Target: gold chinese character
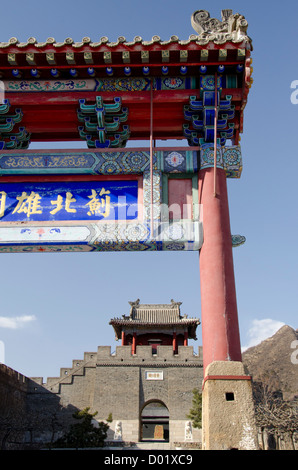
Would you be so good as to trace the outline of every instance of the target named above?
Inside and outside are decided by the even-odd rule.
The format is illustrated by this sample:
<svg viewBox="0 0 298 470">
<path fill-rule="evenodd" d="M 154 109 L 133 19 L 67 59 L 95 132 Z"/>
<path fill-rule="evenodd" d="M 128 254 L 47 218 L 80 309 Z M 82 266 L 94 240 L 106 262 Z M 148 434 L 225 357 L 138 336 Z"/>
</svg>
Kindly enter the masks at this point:
<svg viewBox="0 0 298 470">
<path fill-rule="evenodd" d="M 110 213 L 110 191 L 103 188 L 102 188 L 99 194 L 101 198 L 99 199 L 97 194 L 95 190 L 94 189 L 90 190 L 92 191 L 92 195 L 87 197 L 92 200 L 86 204 L 89 208 L 90 210 L 86 213 L 90 216 L 96 214 L 101 215 L 104 217 L 108 217 Z"/>
<path fill-rule="evenodd" d="M 30 217 L 31 214 L 42 214 L 42 209 L 39 204 L 40 204 L 41 196 L 40 198 L 39 194 L 32 191 L 30 195 L 23 191 L 21 196 L 17 196 L 16 199 L 19 201 L 17 205 L 12 213 L 18 212 L 19 213 L 23 212 L 27 214 L 27 217 Z"/>
<path fill-rule="evenodd" d="M 66 196 L 65 209 L 67 212 L 74 213 L 76 212 L 76 209 L 72 209 L 71 210 L 70 205 L 72 202 L 76 202 L 76 199 L 74 198 L 72 198 L 72 193 L 68 192 L 67 191 Z"/>
<path fill-rule="evenodd" d="M 60 195 L 58 195 L 57 200 L 51 200 L 51 204 L 54 205 L 58 206 L 57 207 L 51 211 L 50 210 L 50 214 L 55 214 L 62 209 L 63 205 L 63 197 Z"/>
<path fill-rule="evenodd" d="M 63 209 L 63 198 L 61 195 L 57 195 L 57 200 L 51 200 L 51 204 L 54 205 L 56 205 L 56 208 L 51 211 L 50 210 L 50 214 L 55 214 L 62 209 Z M 70 213 L 75 213 L 76 211 L 76 209 L 70 208 L 70 204 L 73 202 L 77 202 L 75 198 L 72 198 L 72 193 L 68 192 L 66 193 L 65 210 Z"/>
<path fill-rule="evenodd" d="M 7 196 L 6 192 L 2 191 L 0 193 L 1 197 L 0 204 L 0 217 L 3 217 L 4 215 L 5 210 L 6 196 Z"/>
</svg>

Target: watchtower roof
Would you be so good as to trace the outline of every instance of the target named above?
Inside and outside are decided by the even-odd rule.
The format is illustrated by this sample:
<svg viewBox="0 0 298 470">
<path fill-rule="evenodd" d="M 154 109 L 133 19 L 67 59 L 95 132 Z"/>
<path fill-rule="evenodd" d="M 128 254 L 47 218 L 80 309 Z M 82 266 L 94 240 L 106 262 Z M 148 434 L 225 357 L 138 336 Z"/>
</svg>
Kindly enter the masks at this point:
<svg viewBox="0 0 298 470">
<path fill-rule="evenodd" d="M 136 302 L 130 302 L 131 308 L 129 318 L 135 321 L 147 322 L 154 323 L 160 322 L 167 323 L 171 323 L 181 319 L 180 312 L 180 308 L 181 302 L 176 302 L 173 300 L 171 300 L 171 304 L 140 304 L 139 298 Z"/>
<path fill-rule="evenodd" d="M 135 326 L 139 328 L 146 327 L 184 326 L 189 330 L 189 337 L 196 339 L 196 327 L 200 324 L 200 320 L 196 318 L 190 318 L 186 315 L 181 316 L 180 311 L 180 306 L 182 302 L 176 302 L 172 299 L 170 304 L 140 304 L 140 300 L 138 298 L 137 300 L 129 303 L 131 307 L 129 315 L 123 315 L 122 318 L 115 318 L 110 321 L 110 325 L 112 325 L 115 331 L 117 340 L 120 338 L 122 328 Z"/>
</svg>

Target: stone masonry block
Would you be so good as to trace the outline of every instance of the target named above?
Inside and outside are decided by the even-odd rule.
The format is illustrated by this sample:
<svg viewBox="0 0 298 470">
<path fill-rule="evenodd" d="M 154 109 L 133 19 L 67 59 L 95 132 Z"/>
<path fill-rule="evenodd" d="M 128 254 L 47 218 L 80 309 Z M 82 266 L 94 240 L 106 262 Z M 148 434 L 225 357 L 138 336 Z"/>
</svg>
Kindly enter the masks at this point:
<svg viewBox="0 0 298 470">
<path fill-rule="evenodd" d="M 166 346 L 162 345 L 164 346 L 157 346 L 157 358 L 160 359 L 172 360 L 174 355 L 173 352 L 173 347 L 171 346 Z"/>
<path fill-rule="evenodd" d="M 72 379 L 72 369 L 70 368 L 61 368 L 60 371 L 60 378 L 64 380 L 62 381 L 65 383 L 71 383 Z"/>
<path fill-rule="evenodd" d="M 195 357 L 193 353 L 193 347 L 191 346 L 178 346 L 178 355 L 176 356 L 178 360 L 188 359 L 192 359 Z"/>
<path fill-rule="evenodd" d="M 143 346 L 137 346 L 136 351 L 136 355 L 133 357 L 136 359 L 140 361 L 140 360 L 145 359 L 152 359 L 152 348 L 149 344 L 149 346 L 145 346 L 141 345 Z"/>
<path fill-rule="evenodd" d="M 130 359 L 131 357 L 131 346 L 117 346 L 116 349 L 116 353 L 115 358 L 119 360 L 124 359 Z"/>
<path fill-rule="evenodd" d="M 99 346 L 97 350 L 97 360 L 100 361 L 104 360 L 105 359 L 110 359 L 111 355 L 111 346 Z"/>
<path fill-rule="evenodd" d="M 77 374 L 81 372 L 79 371 L 83 371 L 83 367 L 85 363 L 85 361 L 83 360 L 73 360 L 72 365 L 72 370 L 76 372 Z"/>
<path fill-rule="evenodd" d="M 97 353 L 95 352 L 85 352 L 84 355 L 84 361 L 89 363 L 93 363 L 95 366 L 96 364 Z"/>
</svg>

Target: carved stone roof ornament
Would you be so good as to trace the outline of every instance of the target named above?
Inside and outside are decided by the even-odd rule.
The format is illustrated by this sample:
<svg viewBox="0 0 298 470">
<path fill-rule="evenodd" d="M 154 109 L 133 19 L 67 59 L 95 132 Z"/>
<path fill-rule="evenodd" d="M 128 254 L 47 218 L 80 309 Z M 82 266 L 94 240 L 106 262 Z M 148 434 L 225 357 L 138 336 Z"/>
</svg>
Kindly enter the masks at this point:
<svg viewBox="0 0 298 470">
<path fill-rule="evenodd" d="M 247 31 L 248 23 L 244 17 L 238 13 L 234 14 L 231 9 L 221 10 L 222 21 L 215 18 L 210 18 L 209 12 L 205 10 L 198 10 L 194 12 L 191 18 L 191 22 L 192 26 L 199 36 L 198 41 L 201 44 L 206 44 L 210 41 L 220 44 L 230 41 L 236 43 L 243 42 L 243 41 L 251 43 L 251 39 L 247 35 Z"/>
<path fill-rule="evenodd" d="M 69 37 L 62 41 L 56 41 L 54 37 L 50 37 L 45 41 L 39 41 L 34 37 L 30 37 L 23 42 L 14 37 L 5 42 L 0 41 L 0 50 L 13 48 L 13 54 L 16 48 L 20 50 L 26 52 L 26 48 L 30 48 L 30 51 L 43 52 L 50 48 L 52 53 L 53 48 L 58 50 L 65 47 L 79 53 L 81 48 L 89 48 L 95 51 L 99 49 L 108 47 L 113 50 L 116 50 L 118 46 L 123 47 L 129 47 L 140 46 L 147 48 L 157 45 L 168 47 L 172 44 L 177 44 L 184 46 L 194 43 L 201 45 L 206 45 L 210 42 L 217 44 L 223 44 L 226 42 L 240 43 L 244 41 L 251 44 L 251 39 L 247 36 L 246 32 L 248 24 L 244 16 L 237 13 L 233 14 L 232 10 L 227 9 L 221 11 L 222 21 L 215 18 L 210 18 L 209 12 L 205 10 L 198 10 L 194 12 L 191 18 L 191 25 L 198 34 L 191 34 L 187 40 L 180 40 L 177 35 L 173 35 L 167 40 L 162 40 L 160 36 L 154 35 L 150 41 L 143 40 L 141 36 L 135 36 L 132 41 L 127 41 L 124 36 L 119 36 L 116 41 L 109 41 L 109 38 L 105 36 L 96 41 L 92 41 L 90 37 L 85 37 L 80 41 L 76 41 Z"/>
</svg>

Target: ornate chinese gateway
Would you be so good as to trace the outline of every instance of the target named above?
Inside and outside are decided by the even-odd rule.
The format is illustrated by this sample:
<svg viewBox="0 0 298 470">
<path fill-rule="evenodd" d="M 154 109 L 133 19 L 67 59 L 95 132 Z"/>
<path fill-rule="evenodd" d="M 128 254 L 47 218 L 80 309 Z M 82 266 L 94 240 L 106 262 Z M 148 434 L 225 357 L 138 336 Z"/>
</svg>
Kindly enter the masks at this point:
<svg viewBox="0 0 298 470">
<path fill-rule="evenodd" d="M 26 43 L 13 38 L 0 44 L 0 66 L 3 97 L 0 107 L 0 252 L 69 251 L 198 250 L 200 254 L 200 270 L 204 369 L 203 424 L 205 448 L 255 448 L 251 406 L 250 377 L 246 376 L 242 368 L 233 263 L 232 247 L 246 241 L 242 235 L 231 236 L 227 192 L 227 178 L 240 178 L 242 170 L 240 136 L 243 131 L 243 116 L 252 80 L 251 56 L 252 44 L 247 34 L 247 22 L 244 17 L 229 10 L 223 10 L 221 21 L 210 17 L 204 9 L 194 12 L 191 21 L 195 33 L 184 41 L 175 36 L 164 42 L 158 35 L 147 41 L 138 36 L 131 42 L 120 36 L 115 43 L 104 37 L 94 42 L 88 36 L 77 42 L 68 37 L 63 43 L 50 38 L 42 42 L 30 37 Z M 76 142 L 79 148 L 68 150 L 30 150 L 30 142 Z M 176 140 L 180 143 L 173 148 L 157 146 L 155 142 Z"/>
<path fill-rule="evenodd" d="M 131 42 L 120 36 L 115 43 L 104 37 L 94 43 L 88 36 L 77 42 L 68 37 L 64 42 L 56 42 L 52 37 L 40 43 L 34 37 L 20 43 L 16 38 L 0 43 L 0 64 L 3 98 L 0 108 L 0 252 L 142 250 L 200 250 L 203 240 L 203 223 L 198 194 L 198 171 L 213 167 L 214 141 L 217 145 L 217 168 L 223 169 L 228 178 L 240 178 L 242 162 L 239 140 L 243 127 L 243 114 L 251 81 L 251 40 L 246 34 L 247 23 L 243 17 L 224 9 L 222 22 L 210 18 L 207 11 L 194 12 L 191 23 L 197 32 L 184 41 L 175 36 L 164 42 L 158 35 L 148 42 L 137 36 Z M 78 142 L 78 150 L 30 150 L 30 143 Z M 155 146 L 156 141 L 169 139 L 187 142 L 187 147 L 164 148 Z M 244 237 L 232 236 L 233 246 L 243 243 Z M 142 142 L 142 147 L 134 146 L 137 141 Z"/>
</svg>

